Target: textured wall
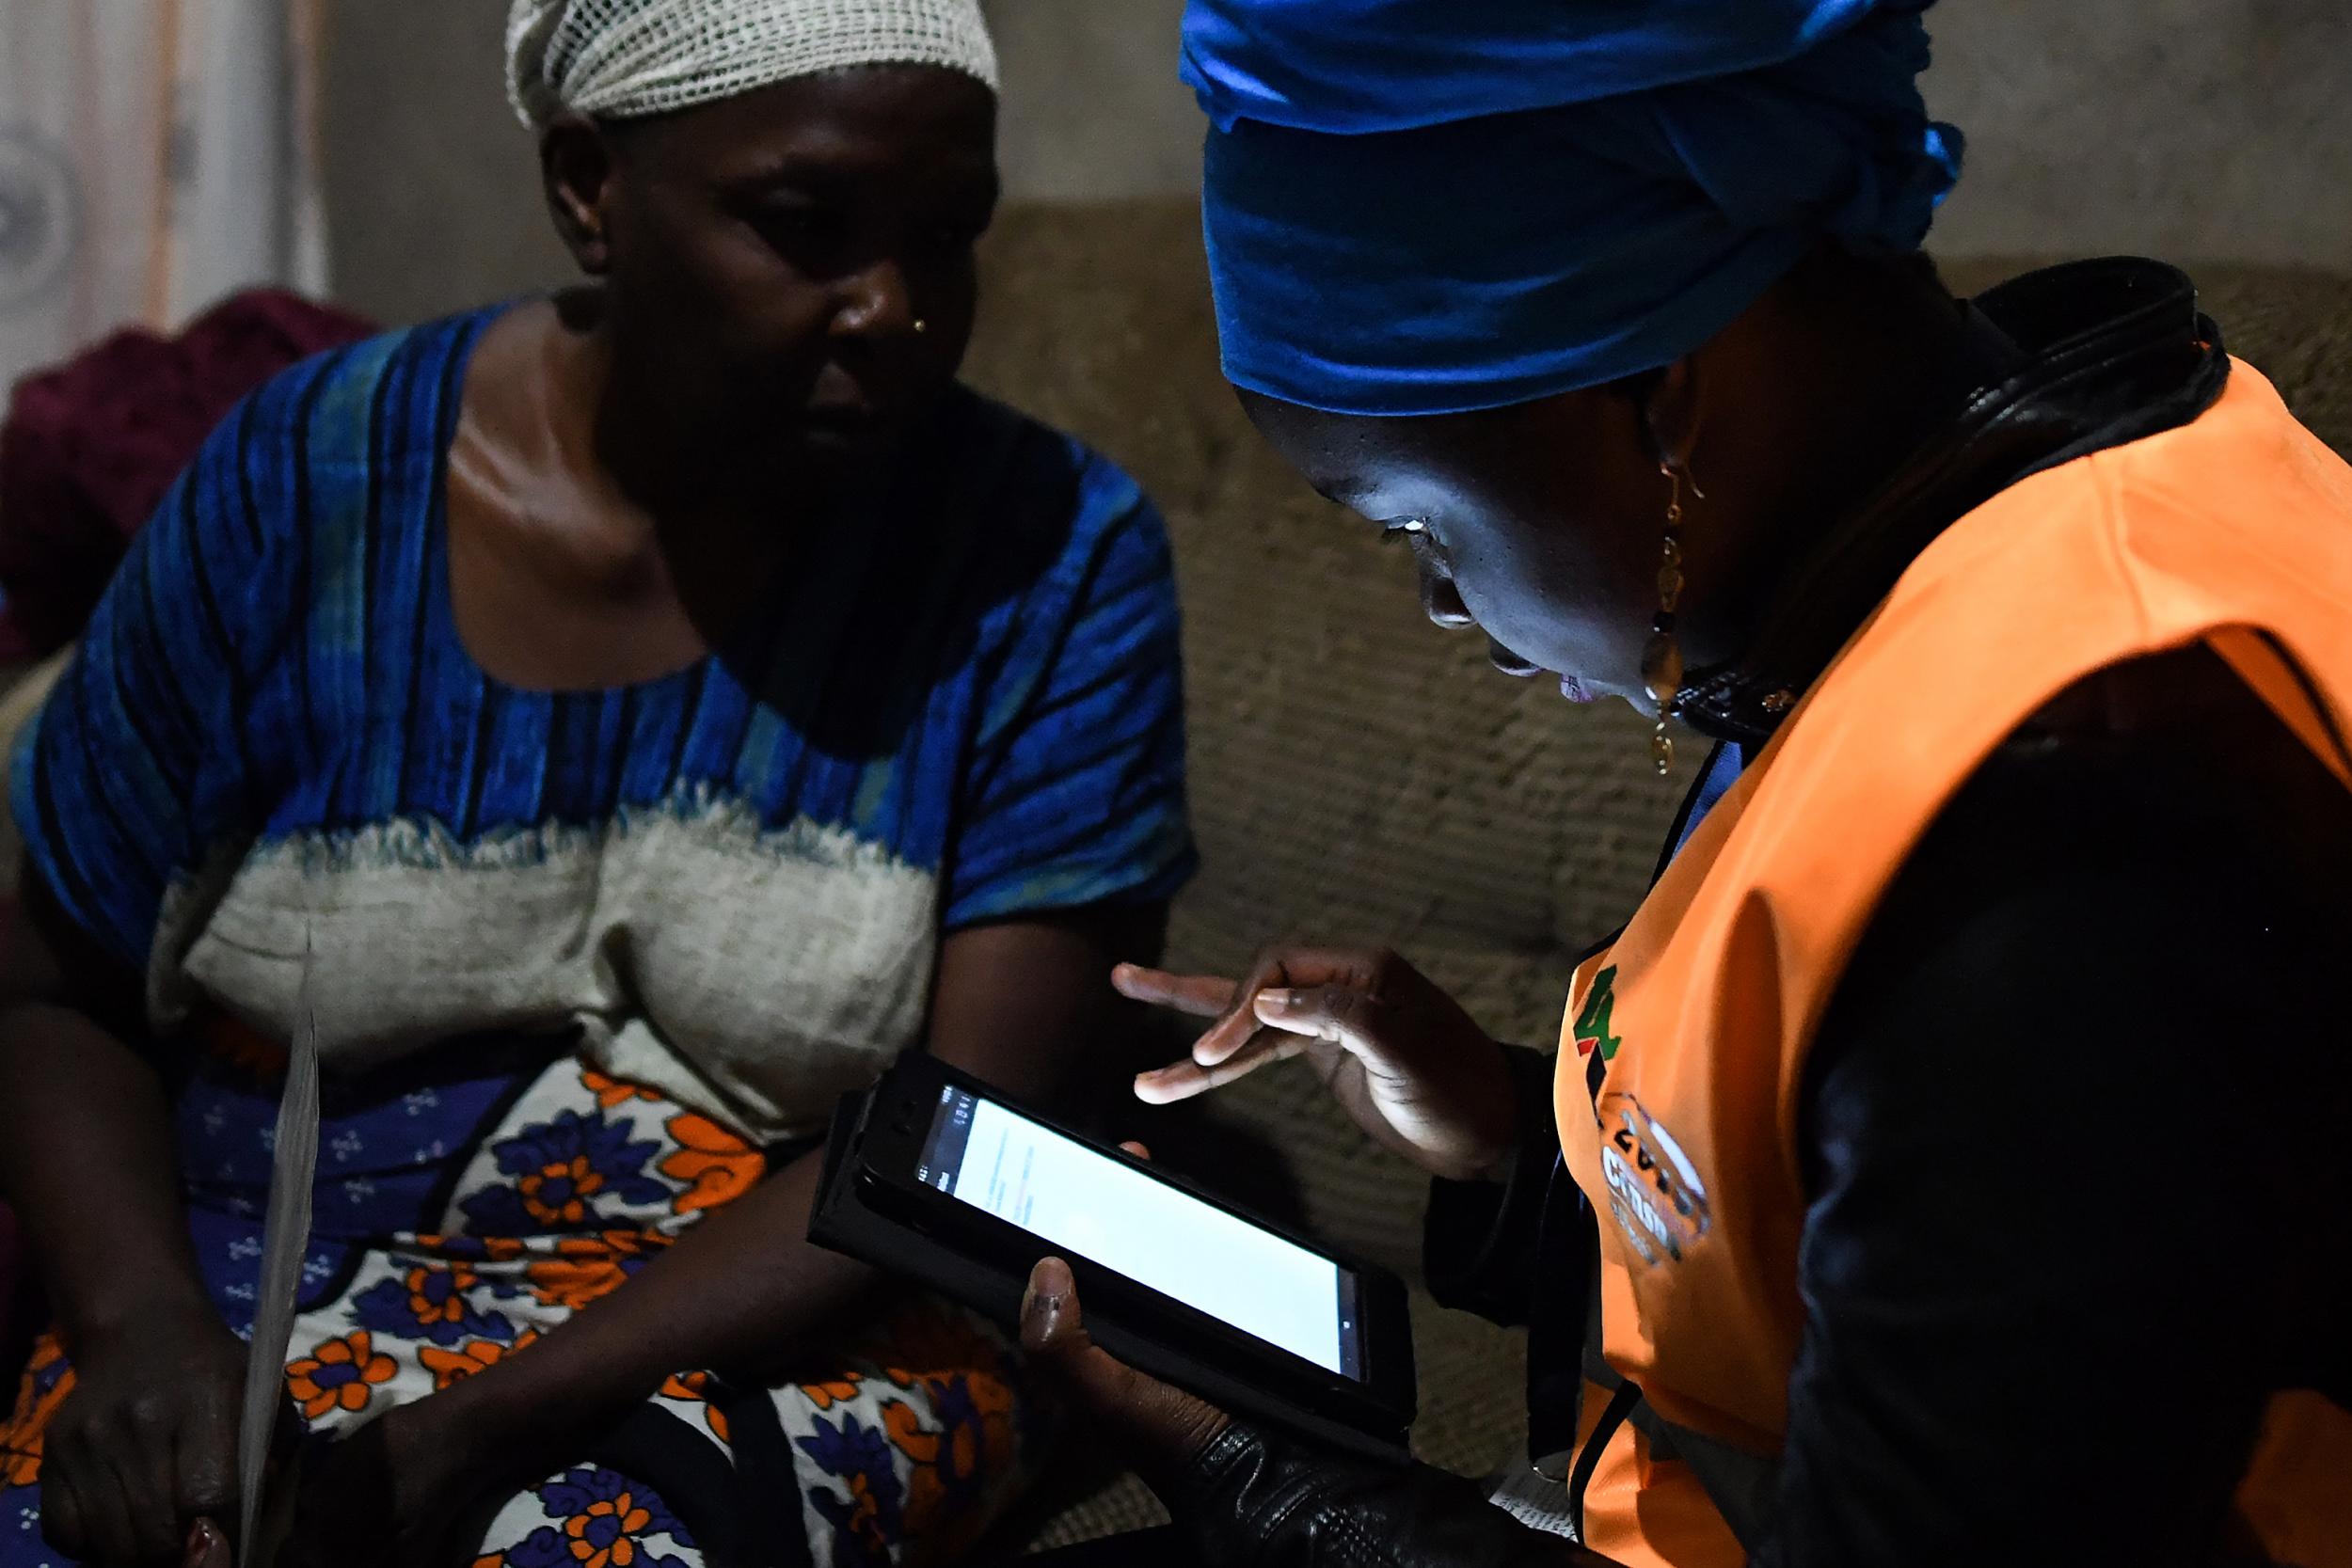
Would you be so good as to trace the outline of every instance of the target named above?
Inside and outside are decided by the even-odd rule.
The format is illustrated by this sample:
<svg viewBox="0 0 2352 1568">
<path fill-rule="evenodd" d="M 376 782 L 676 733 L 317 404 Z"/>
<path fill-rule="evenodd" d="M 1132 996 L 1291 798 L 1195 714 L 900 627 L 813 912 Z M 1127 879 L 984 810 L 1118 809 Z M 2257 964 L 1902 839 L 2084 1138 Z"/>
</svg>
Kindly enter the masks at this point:
<svg viewBox="0 0 2352 1568">
<path fill-rule="evenodd" d="M 1933 13 L 1939 46 L 1930 102 L 1972 135 L 1972 172 L 1942 221 L 1938 246 L 1950 253 L 2144 250 L 2179 257 L 2296 261 L 2352 269 L 2352 6 L 2327 0 L 1956 0 Z M 498 87 L 499 0 L 345 0 L 335 6 L 328 77 L 330 200 L 340 289 L 357 304 L 393 318 L 414 317 L 563 276 L 539 207 L 526 139 L 506 117 Z M 1014 196 L 1077 198 L 1165 194 L 1191 186 L 1200 122 L 1172 71 L 1178 0 L 991 0 L 1007 64 L 1005 165 Z"/>
<path fill-rule="evenodd" d="M 389 321 L 415 319 L 548 283 L 569 275 L 542 207 L 530 139 L 508 112 L 501 80 L 503 0 L 340 0 L 331 9 L 325 96 L 329 217 L 336 291 L 356 307 Z M 1002 154 L 1010 197 L 1080 199 L 1189 190 L 1197 172 L 1200 126 L 1189 96 L 1174 80 L 1175 23 L 1182 6 L 1162 0 L 991 0 L 1007 78 Z"/>
<path fill-rule="evenodd" d="M 337 293 L 355 307 L 388 322 L 419 319 L 548 283 L 569 273 L 540 200 L 532 142 L 506 107 L 501 78 L 503 0 L 340 0 L 327 9 L 329 35 L 324 84 L 326 191 L 331 264 Z"/>
<path fill-rule="evenodd" d="M 2331 0 L 1960 0 L 1932 11 L 1939 57 L 1927 84 L 1931 107 L 1970 133 L 1970 169 L 1940 225 L 1939 247 L 1951 253 L 2140 251 L 2185 259 L 2260 259 L 2352 269 L 2352 7 Z"/>
<path fill-rule="evenodd" d="M 1952 254 L 2137 250 L 2185 258 L 2283 261 L 2352 267 L 2352 7 L 2331 0 L 1955 0 L 1931 12 L 1938 60 L 1926 84 L 1931 106 L 1971 135 L 1970 175 L 1942 218 L 1938 248 Z M 1170 69 L 1180 0 L 999 0 L 992 11 L 1006 40 L 1010 78 L 1008 165 L 1019 188 L 1064 198 L 1160 194 L 1191 187 L 1200 125 Z"/>
<path fill-rule="evenodd" d="M 1196 189 L 1203 122 L 1189 92 L 1176 80 L 1177 29 L 1183 0 L 984 0 L 1003 61 L 1005 107 L 1001 154 L 1009 191 L 1017 197 L 1082 199 L 1169 194 Z"/>
</svg>

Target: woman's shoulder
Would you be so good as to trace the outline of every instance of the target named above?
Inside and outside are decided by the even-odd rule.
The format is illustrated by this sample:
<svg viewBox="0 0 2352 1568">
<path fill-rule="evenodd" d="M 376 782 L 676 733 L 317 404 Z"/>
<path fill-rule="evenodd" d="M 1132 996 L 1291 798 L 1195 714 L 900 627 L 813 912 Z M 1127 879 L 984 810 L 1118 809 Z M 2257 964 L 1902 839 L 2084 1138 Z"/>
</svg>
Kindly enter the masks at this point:
<svg viewBox="0 0 2352 1568">
<path fill-rule="evenodd" d="M 438 484 L 439 456 L 453 427 L 467 355 L 501 308 L 490 308 L 389 331 L 312 356 L 282 371 L 246 395 L 223 419 L 182 481 L 187 548 L 201 550 L 226 582 L 241 580 L 255 602 L 293 603 L 298 596 L 286 574 L 325 557 L 360 562 L 386 528 L 411 531 L 425 527 Z"/>
<path fill-rule="evenodd" d="M 2215 953 L 2233 952 L 2280 987 L 2291 978 L 2268 967 L 2302 941 L 2311 950 L 2338 950 L 2352 934 L 2341 891 L 2352 879 L 2352 800 L 2328 764 L 2212 649 L 2200 645 L 2143 657 L 2088 675 L 2043 707 L 1973 770 L 1906 862 L 1875 918 L 1865 950 L 1880 961 L 1856 965 L 1894 973 L 1930 973 L 1937 952 L 1969 953 L 1986 966 L 1986 985 L 2024 948 L 2070 953 L 2075 982 L 2099 987 L 2092 947 L 2121 967 L 2105 979 L 2111 986 L 2152 979 L 2144 966 L 2175 936 Z M 2137 939 L 2089 943 L 2086 921 Z"/>
<path fill-rule="evenodd" d="M 919 587 L 895 578 L 891 593 L 958 608 L 931 623 L 942 648 L 962 649 L 1001 690 L 1025 690 L 1057 668 L 1065 673 L 1148 650 L 1147 657 L 1174 662 L 1178 615 L 1173 561 L 1163 520 L 1136 481 L 1083 439 L 960 386 L 939 410 L 912 494 L 901 490 L 902 540 L 921 539 L 924 547 L 896 551 L 896 559 L 921 562 Z"/>
<path fill-rule="evenodd" d="M 1078 436 L 961 383 L 950 393 L 940 414 L 939 437 L 948 461 L 940 466 L 992 521 L 1025 530 L 1065 531 L 1072 545 L 1098 545 L 1106 534 L 1126 533 L 1159 538 L 1164 531 L 1157 512 L 1140 483 L 1113 459 Z"/>
<path fill-rule="evenodd" d="M 216 439 L 232 443 L 250 458 L 266 455 L 301 466 L 307 479 L 363 474 L 373 467 L 405 460 L 442 440 L 460 396 L 466 358 L 485 329 L 507 308 L 501 304 L 390 330 L 311 356 L 278 373 L 249 395 L 224 421 Z"/>
</svg>

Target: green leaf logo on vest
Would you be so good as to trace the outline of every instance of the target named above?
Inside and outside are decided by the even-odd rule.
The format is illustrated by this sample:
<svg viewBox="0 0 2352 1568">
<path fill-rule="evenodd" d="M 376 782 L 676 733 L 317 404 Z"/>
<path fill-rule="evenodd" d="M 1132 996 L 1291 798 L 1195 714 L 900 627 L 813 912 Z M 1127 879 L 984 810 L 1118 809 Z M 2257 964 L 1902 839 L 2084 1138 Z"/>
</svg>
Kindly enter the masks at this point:
<svg viewBox="0 0 2352 1568">
<path fill-rule="evenodd" d="M 1606 1062 L 1613 1059 L 1622 1042 L 1610 1029 L 1613 1006 L 1613 984 L 1617 972 L 1614 965 L 1602 970 L 1596 975 L 1589 994 L 1572 1030 L 1579 1057 L 1591 1057 L 1597 1050 L 1600 1060 Z"/>
</svg>

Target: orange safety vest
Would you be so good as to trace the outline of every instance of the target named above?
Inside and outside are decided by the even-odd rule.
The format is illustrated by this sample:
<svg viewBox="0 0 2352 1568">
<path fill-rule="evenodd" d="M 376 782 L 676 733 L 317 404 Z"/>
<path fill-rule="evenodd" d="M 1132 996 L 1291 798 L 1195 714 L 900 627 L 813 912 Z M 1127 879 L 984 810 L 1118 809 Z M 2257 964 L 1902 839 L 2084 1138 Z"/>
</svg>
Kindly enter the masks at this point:
<svg viewBox="0 0 2352 1568">
<path fill-rule="evenodd" d="M 1577 971 L 1559 1058 L 1555 1106 L 1568 1169 L 1600 1216 L 1599 1377 L 1632 1386 L 1645 1408 L 1606 1440 L 1584 1489 L 1585 1541 L 1597 1552 L 1641 1568 L 1735 1568 L 1768 1518 L 1772 1462 L 1785 1429 L 1787 1386 L 1803 1326 L 1796 1261 L 1805 1207 L 1796 1121 L 1807 1052 L 1845 967 L 1884 891 L 1940 811 L 1999 744 L 2063 690 L 2106 667 L 2204 641 L 2348 784 L 2338 722 L 2352 712 L 2352 470 L 2294 420 L 2264 377 L 2235 364 L 2220 400 L 2190 424 L 2068 462 L 2020 482 L 1958 520 L 1922 553 L 1681 851 L 1620 937 Z M 2277 1398 L 2237 1500 L 2240 1515 L 2277 1560 L 2316 1568 L 2352 1564 L 2352 1413 L 2312 1392 Z M 1588 1378 L 1579 1440 L 1633 1396 Z M 1607 1058 L 1596 1090 L 1587 1078 L 1594 1051 Z"/>
</svg>

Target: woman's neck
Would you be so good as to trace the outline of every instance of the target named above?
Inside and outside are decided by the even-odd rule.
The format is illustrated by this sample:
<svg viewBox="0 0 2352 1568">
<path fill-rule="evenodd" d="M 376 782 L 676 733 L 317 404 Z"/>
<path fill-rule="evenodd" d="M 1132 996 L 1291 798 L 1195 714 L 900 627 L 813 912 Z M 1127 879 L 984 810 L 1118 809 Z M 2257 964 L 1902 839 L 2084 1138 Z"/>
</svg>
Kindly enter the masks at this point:
<svg viewBox="0 0 2352 1568">
<path fill-rule="evenodd" d="M 557 329 L 549 334 L 543 377 L 550 395 L 549 428 L 565 464 L 580 473 L 591 472 L 665 545 L 692 548 L 697 535 L 773 534 L 784 513 L 807 515 L 824 511 L 833 486 L 822 473 L 780 470 L 771 453 L 714 449 L 709 421 L 679 388 L 665 385 L 643 364 L 633 365 L 601 290 L 583 288 L 557 296 Z"/>
<path fill-rule="evenodd" d="M 632 424 L 610 336 L 573 301 L 525 308 L 495 324 L 469 378 L 466 413 L 452 458 L 452 494 L 473 521 L 469 539 L 499 558 L 499 570 L 551 605 L 608 626 L 667 625 L 658 641 L 672 651 L 690 641 L 675 629 L 690 624 L 702 645 L 723 650 L 772 591 L 802 531 L 788 521 L 790 498 L 771 494 L 760 507 L 724 506 L 676 475 L 684 457 L 644 420 Z"/>
<path fill-rule="evenodd" d="M 587 492 L 596 496 L 604 556 L 640 579 L 658 574 L 696 624 L 717 633 L 733 626 L 769 588 L 808 529 L 805 521 L 829 508 L 824 486 L 813 476 L 753 475 L 751 466 L 713 456 L 690 410 L 645 389 L 628 371 L 608 315 L 593 301 L 561 305 L 545 368 L 550 405 L 548 426 L 552 450 Z"/>
<path fill-rule="evenodd" d="M 1793 574 L 1836 526 L 1863 505 L 1964 406 L 1970 393 L 2000 374 L 1961 307 L 1922 264 L 1918 271 L 1840 261 L 1792 279 L 1708 349 L 1716 406 L 1741 411 L 1740 419 L 1709 433 L 1692 462 L 1708 498 L 1692 523 L 1706 544 L 1692 548 L 1684 651 L 1694 668 L 1735 660 L 1777 603 Z"/>
</svg>

